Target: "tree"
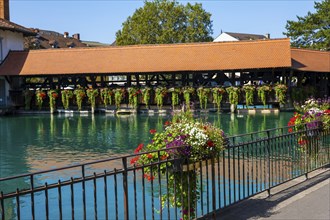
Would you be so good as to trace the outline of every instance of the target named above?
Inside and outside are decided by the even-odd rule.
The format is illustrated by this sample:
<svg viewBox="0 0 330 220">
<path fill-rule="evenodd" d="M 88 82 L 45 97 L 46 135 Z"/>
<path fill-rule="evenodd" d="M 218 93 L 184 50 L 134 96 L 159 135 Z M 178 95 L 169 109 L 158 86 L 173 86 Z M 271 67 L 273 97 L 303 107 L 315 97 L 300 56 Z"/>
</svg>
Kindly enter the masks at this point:
<svg viewBox="0 0 330 220">
<path fill-rule="evenodd" d="M 207 12 L 203 9 L 201 4 L 193 4 L 188 3 L 185 7 L 174 0 L 156 0 L 154 1 L 146 1 L 143 7 L 136 10 L 133 15 L 128 17 L 126 21 L 122 25 L 122 29 L 116 33 L 116 45 L 150 44 L 181 43 L 190 42 L 207 42 L 213 40 L 211 36 L 213 33 L 212 27 L 211 14 Z"/>
<path fill-rule="evenodd" d="M 309 12 L 305 17 L 301 17 L 297 16 L 298 21 L 287 21 L 286 28 L 287 32 L 282 33 L 289 37 L 290 37 L 292 42 L 292 46 L 297 47 L 304 48 L 308 48 L 321 50 L 325 50 L 330 51 L 330 0 L 326 0 L 322 2 L 315 2 L 314 7 L 317 11 L 314 13 Z"/>
</svg>

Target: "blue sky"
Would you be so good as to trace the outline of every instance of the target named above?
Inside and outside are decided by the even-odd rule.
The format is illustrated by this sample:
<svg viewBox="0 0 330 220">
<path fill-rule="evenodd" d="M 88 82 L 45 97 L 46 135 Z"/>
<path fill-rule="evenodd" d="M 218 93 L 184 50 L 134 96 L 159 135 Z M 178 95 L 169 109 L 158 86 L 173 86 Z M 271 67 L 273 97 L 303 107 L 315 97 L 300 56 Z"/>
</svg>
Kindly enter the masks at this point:
<svg viewBox="0 0 330 220">
<path fill-rule="evenodd" d="M 122 24 L 128 16 L 132 15 L 136 9 L 143 6 L 143 1 L 137 0 L 128 0 L 124 1 L 116 0 L 19 0 L 10 0 L 10 17 L 11 21 L 23 26 L 56 31 L 63 34 L 66 30 L 71 35 L 75 33 L 79 33 L 82 40 L 98 41 L 105 43 L 112 43 L 115 39 L 115 33 L 120 29 Z M 258 0 L 254 1 L 244 0 L 209 0 L 207 1 L 189 1 L 191 3 L 195 2 L 202 3 L 204 9 L 212 14 L 214 37 L 218 36 L 221 31 L 244 33 L 263 34 L 270 33 L 271 38 L 281 38 L 286 37 L 282 34 L 285 30 L 286 20 L 297 20 L 296 16 L 304 16 L 309 12 L 315 12 L 314 7 L 314 1 L 308 0 Z M 179 1 L 179 2 L 185 5 L 188 1 Z"/>
</svg>

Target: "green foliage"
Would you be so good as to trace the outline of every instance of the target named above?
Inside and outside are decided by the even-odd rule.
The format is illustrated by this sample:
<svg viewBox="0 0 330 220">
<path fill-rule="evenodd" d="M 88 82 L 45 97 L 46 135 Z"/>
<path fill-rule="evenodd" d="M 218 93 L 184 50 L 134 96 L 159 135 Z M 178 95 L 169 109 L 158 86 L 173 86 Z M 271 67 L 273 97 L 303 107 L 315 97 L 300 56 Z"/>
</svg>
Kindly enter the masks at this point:
<svg viewBox="0 0 330 220">
<path fill-rule="evenodd" d="M 112 105 L 112 98 L 114 95 L 113 91 L 109 88 L 102 88 L 100 91 L 101 99 L 102 99 L 105 106 L 106 108 L 109 102 L 110 105 Z"/>
<path fill-rule="evenodd" d="M 217 111 L 220 112 L 220 110 L 221 102 L 223 98 L 223 94 L 226 92 L 224 88 L 218 87 L 214 87 L 216 88 L 212 88 L 213 96 L 213 100 L 214 102 L 217 106 Z"/>
<path fill-rule="evenodd" d="M 76 97 L 77 107 L 78 105 L 78 109 L 80 112 L 82 108 L 82 104 L 84 97 L 85 99 L 86 94 L 84 89 L 82 88 L 77 88 L 79 89 L 75 89 L 74 92 L 73 92 Z"/>
<path fill-rule="evenodd" d="M 201 109 L 206 109 L 207 106 L 208 96 L 210 92 L 210 89 L 209 88 L 199 87 L 197 90 L 197 94 L 199 98 L 200 106 Z"/>
<path fill-rule="evenodd" d="M 195 91 L 196 90 L 192 87 L 184 87 L 183 90 L 183 94 L 185 102 L 185 105 L 188 110 L 190 110 L 190 100 L 192 95 Z"/>
<path fill-rule="evenodd" d="M 211 36 L 213 33 L 212 27 L 211 14 L 207 12 L 203 9 L 201 4 L 195 4 L 193 5 L 189 3 L 185 6 L 181 5 L 177 1 L 167 0 L 156 0 L 154 1 L 146 1 L 143 7 L 136 10 L 133 15 L 128 17 L 126 21 L 122 25 L 122 29 L 116 33 L 116 45 L 150 44 L 181 43 L 190 42 L 207 42 L 213 40 Z"/>
<path fill-rule="evenodd" d="M 87 89 L 86 91 L 88 98 L 88 99 L 90 103 L 92 108 L 95 108 L 96 97 L 99 95 L 98 89 L 97 89 L 89 88 L 91 89 Z"/>
<path fill-rule="evenodd" d="M 180 88 L 171 88 L 167 91 L 170 92 L 171 92 L 172 96 L 171 95 L 172 101 L 172 106 L 174 110 L 175 106 L 179 104 L 179 95 L 181 92 Z"/>
<path fill-rule="evenodd" d="M 149 87 L 144 87 L 141 91 L 142 95 L 143 103 L 145 103 L 147 109 L 149 108 L 149 104 L 150 96 L 151 88 Z"/>
<path fill-rule="evenodd" d="M 321 2 L 315 2 L 314 7 L 317 11 L 314 13 L 308 12 L 308 14 L 303 17 L 297 16 L 298 21 L 287 21 L 286 28 L 288 32 L 282 33 L 291 38 L 292 44 L 293 47 L 304 48 L 308 48 L 320 50 L 325 50 L 330 51 L 330 0 L 325 0 Z"/>
<path fill-rule="evenodd" d="M 115 94 L 115 104 L 117 109 L 121 108 L 120 107 L 120 105 L 125 95 L 126 91 L 124 88 L 118 88 L 114 90 Z"/>
<path fill-rule="evenodd" d="M 49 104 L 51 109 L 54 109 L 56 104 L 56 100 L 58 97 L 58 92 L 55 90 L 50 90 L 47 92 L 49 99 Z"/>
<path fill-rule="evenodd" d="M 30 110 L 31 101 L 34 94 L 34 92 L 30 90 L 26 89 L 28 90 L 24 90 L 23 92 L 25 104 L 25 110 Z"/>
<path fill-rule="evenodd" d="M 36 105 L 37 105 L 39 110 L 41 110 L 43 102 L 46 97 L 46 93 L 45 92 L 41 90 L 37 90 L 36 93 Z"/>
<path fill-rule="evenodd" d="M 138 105 L 138 97 L 141 92 L 138 88 L 132 87 L 131 87 L 127 89 L 128 93 L 129 103 L 134 109 L 136 109 Z"/>
<path fill-rule="evenodd" d="M 157 105 L 158 109 L 162 109 L 163 104 L 163 100 L 165 96 L 167 93 L 167 89 L 164 87 L 157 87 L 155 90 L 155 101 Z"/>
<path fill-rule="evenodd" d="M 245 85 L 244 84 L 243 89 L 245 92 L 246 106 L 248 109 L 248 106 L 253 104 L 254 96 L 255 87 L 252 85 Z"/>
<path fill-rule="evenodd" d="M 238 105 L 239 97 L 240 89 L 237 87 L 228 87 L 227 89 L 226 87 L 227 94 L 228 92 L 229 100 L 230 104 L 232 104 L 236 106 Z"/>
<path fill-rule="evenodd" d="M 277 99 L 280 104 L 285 104 L 286 102 L 286 98 L 287 86 L 283 84 L 276 84 L 274 88 Z"/>
<path fill-rule="evenodd" d="M 73 96 L 73 92 L 70 90 L 62 90 L 61 92 L 62 102 L 64 109 L 68 110 L 67 109 L 69 108 L 69 104 L 70 100 Z"/>
<path fill-rule="evenodd" d="M 258 93 L 259 100 L 260 99 L 264 106 L 266 105 L 267 95 L 271 90 L 271 87 L 268 85 L 261 85 L 263 86 L 259 86 L 257 89 Z"/>
</svg>

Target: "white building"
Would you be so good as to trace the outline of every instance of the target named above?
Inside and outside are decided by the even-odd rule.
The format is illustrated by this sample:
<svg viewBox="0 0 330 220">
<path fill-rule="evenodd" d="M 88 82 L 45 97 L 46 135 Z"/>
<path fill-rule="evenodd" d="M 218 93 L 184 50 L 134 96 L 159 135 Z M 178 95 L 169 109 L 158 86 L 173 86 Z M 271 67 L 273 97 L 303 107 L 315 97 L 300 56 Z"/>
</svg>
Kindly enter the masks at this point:
<svg viewBox="0 0 330 220">
<path fill-rule="evenodd" d="M 239 33 L 227 32 L 222 32 L 219 36 L 215 38 L 213 42 L 217 42 L 232 41 L 252 40 L 268 39 L 270 39 L 270 35 L 268 34 L 264 35 L 250 34 Z"/>
<path fill-rule="evenodd" d="M 29 29 L 9 21 L 9 0 L 0 0 L 0 63 L 2 63 L 5 58 L 10 50 L 24 50 L 24 37 L 29 36 L 36 35 Z M 4 77 L 0 77 L 0 108 L 3 107 L 11 106 L 9 98 L 9 90 L 15 90 L 15 88 L 11 88 L 16 84 L 12 82 L 9 86 L 8 80 Z"/>
</svg>

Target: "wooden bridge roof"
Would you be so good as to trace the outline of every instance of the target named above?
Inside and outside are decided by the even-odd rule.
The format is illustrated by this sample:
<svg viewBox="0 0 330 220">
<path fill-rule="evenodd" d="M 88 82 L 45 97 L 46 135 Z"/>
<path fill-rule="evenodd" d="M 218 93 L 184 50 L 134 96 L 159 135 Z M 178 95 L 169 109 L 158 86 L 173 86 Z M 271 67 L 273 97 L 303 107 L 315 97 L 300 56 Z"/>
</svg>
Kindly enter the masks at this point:
<svg viewBox="0 0 330 220">
<path fill-rule="evenodd" d="M 99 74 L 108 73 L 112 74 L 129 73 L 173 72 L 184 71 L 240 70 L 291 67 L 291 52 L 289 39 L 273 39 L 271 40 L 241 41 L 235 42 L 223 42 L 176 44 L 154 45 L 118 46 L 114 46 L 98 48 L 85 48 L 55 49 L 20 51 L 11 51 L 6 58 L 0 68 L 0 75 L 14 76 L 45 75 L 78 74 Z"/>
<path fill-rule="evenodd" d="M 324 72 L 330 72 L 330 52 L 328 51 L 318 51 L 302 49 L 291 49 L 292 63 L 292 67 L 293 69 L 297 69 L 303 71 Z"/>
</svg>

